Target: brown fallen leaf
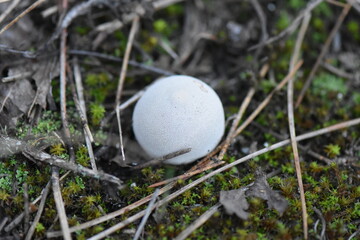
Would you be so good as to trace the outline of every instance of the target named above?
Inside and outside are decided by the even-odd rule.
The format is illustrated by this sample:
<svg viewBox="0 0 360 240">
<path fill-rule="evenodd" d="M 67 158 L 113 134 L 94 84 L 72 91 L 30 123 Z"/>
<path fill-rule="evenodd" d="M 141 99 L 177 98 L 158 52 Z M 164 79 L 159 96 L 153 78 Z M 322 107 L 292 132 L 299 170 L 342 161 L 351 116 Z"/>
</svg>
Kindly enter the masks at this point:
<svg viewBox="0 0 360 240">
<path fill-rule="evenodd" d="M 266 175 L 260 172 L 257 174 L 257 178 L 254 183 L 249 186 L 240 188 L 235 190 L 225 191 L 220 191 L 220 202 L 224 207 L 226 212 L 231 215 L 235 213 L 238 217 L 244 220 L 248 219 L 249 213 L 245 211 L 250 207 L 246 197 L 257 197 L 267 201 L 268 207 L 276 210 L 282 215 L 286 209 L 288 205 L 287 200 L 277 192 L 271 189 L 269 185 L 266 180 Z"/>
</svg>

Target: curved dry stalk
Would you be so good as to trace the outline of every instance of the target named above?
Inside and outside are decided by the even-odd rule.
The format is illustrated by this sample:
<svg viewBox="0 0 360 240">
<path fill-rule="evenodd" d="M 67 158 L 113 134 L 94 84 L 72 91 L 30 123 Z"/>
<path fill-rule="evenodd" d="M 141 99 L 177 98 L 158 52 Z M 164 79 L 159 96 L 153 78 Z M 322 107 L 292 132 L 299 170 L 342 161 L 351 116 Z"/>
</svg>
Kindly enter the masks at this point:
<svg viewBox="0 0 360 240">
<path fill-rule="evenodd" d="M 288 119 L 290 136 L 293 153 L 296 172 L 298 184 L 300 192 L 300 195 L 302 211 L 303 228 L 304 240 L 308 239 L 308 229 L 307 212 L 305 194 L 303 186 L 302 177 L 298 147 L 296 140 L 295 124 L 293 102 L 294 82 L 295 78 L 293 76 L 289 81 L 287 90 L 288 112 Z M 311 18 L 311 14 L 305 14 L 300 31 L 297 38 L 296 43 L 292 57 L 290 62 L 289 71 L 290 72 L 295 68 L 295 64 L 298 60 L 300 54 L 301 48 L 302 43 Z"/>
<path fill-rule="evenodd" d="M 227 170 L 239 164 L 258 156 L 270 151 L 280 148 L 287 145 L 291 143 L 290 139 L 287 139 L 255 152 L 237 160 L 218 169 L 200 178 L 195 180 L 177 191 L 169 195 L 154 205 L 153 208 L 154 209 L 163 205 L 180 195 L 186 191 L 196 186 L 215 175 L 222 172 Z M 300 135 L 296 137 L 296 141 L 300 141 L 304 140 L 328 133 L 333 131 L 352 126 L 360 124 L 360 118 L 336 124 L 325 128 Z M 142 217 L 146 212 L 146 210 L 143 210 L 121 222 L 99 233 L 88 239 L 89 240 L 96 240 L 101 239 L 119 230 Z"/>
<path fill-rule="evenodd" d="M 120 104 L 120 100 L 125 80 L 128 64 L 129 59 L 134 39 L 136 31 L 137 31 L 139 24 L 139 17 L 135 17 L 133 21 L 129 35 L 129 38 L 127 43 L 123 62 L 120 74 L 117 91 L 116 94 L 116 99 L 115 110 L 116 112 L 118 125 L 120 142 L 120 146 L 122 157 L 123 162 L 125 162 L 125 156 L 123 142 L 121 123 L 120 116 L 120 111 L 118 107 Z"/>
</svg>

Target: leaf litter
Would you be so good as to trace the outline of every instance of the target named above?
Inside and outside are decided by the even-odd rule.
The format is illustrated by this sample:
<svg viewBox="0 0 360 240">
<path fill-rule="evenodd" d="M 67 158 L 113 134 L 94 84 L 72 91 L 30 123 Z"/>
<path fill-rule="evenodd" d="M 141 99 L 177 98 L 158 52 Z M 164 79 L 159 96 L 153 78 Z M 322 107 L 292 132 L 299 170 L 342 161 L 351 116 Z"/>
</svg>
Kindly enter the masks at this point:
<svg viewBox="0 0 360 240">
<path fill-rule="evenodd" d="M 261 199 L 266 200 L 269 208 L 274 209 L 278 211 L 281 216 L 284 213 L 288 205 L 288 201 L 282 196 L 277 192 L 272 189 L 269 185 L 266 179 L 266 175 L 262 172 L 259 171 L 257 175 L 255 182 L 249 185 L 235 190 L 225 191 L 220 191 L 220 202 L 224 207 L 226 213 L 230 215 L 234 214 L 241 219 L 245 220 L 249 218 L 249 214 L 246 210 L 249 208 L 249 204 L 247 200 L 248 197 L 256 197 Z"/>
</svg>

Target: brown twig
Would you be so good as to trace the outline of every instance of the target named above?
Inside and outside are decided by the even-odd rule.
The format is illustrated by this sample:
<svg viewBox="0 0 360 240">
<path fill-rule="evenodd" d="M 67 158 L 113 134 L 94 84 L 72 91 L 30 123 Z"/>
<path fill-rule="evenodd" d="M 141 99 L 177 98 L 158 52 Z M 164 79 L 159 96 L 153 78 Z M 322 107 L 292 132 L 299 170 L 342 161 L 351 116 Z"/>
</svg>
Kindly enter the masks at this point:
<svg viewBox="0 0 360 240">
<path fill-rule="evenodd" d="M 57 167 L 71 171 L 75 173 L 103 181 L 111 182 L 119 186 L 120 187 L 122 183 L 120 179 L 112 175 L 98 171 L 99 172 L 96 172 L 90 169 L 84 167 L 75 163 L 66 161 L 58 157 L 50 155 L 50 154 L 43 152 L 39 151 L 28 146 L 21 152 L 30 159 L 34 159 Z M 25 143 L 20 143 L 23 144 Z"/>
<path fill-rule="evenodd" d="M 195 180 L 177 191 L 169 195 L 157 203 L 153 207 L 154 209 L 161 206 L 175 198 L 183 193 L 188 190 L 194 187 L 215 175 L 231 168 L 241 163 L 270 151 L 277 149 L 290 144 L 290 140 L 287 139 L 255 152 L 237 160 L 218 169 L 200 178 Z M 312 132 L 297 136 L 295 141 L 300 141 L 324 134 L 329 133 L 333 131 L 352 126 L 360 124 L 360 118 L 340 123 L 318 130 Z M 140 218 L 147 212 L 143 210 L 121 222 L 99 233 L 88 239 L 89 240 L 97 240 L 106 237 L 114 232 L 119 230 Z"/>
<path fill-rule="evenodd" d="M 297 99 L 295 106 L 297 108 L 301 103 L 304 97 L 306 92 L 310 85 L 324 57 L 327 52 L 330 45 L 334 37 L 338 31 L 348 13 L 352 6 L 351 4 L 346 4 L 342 11 L 329 35 L 329 36 L 324 44 L 320 53 L 309 75 L 306 80 L 304 85 Z"/>
<path fill-rule="evenodd" d="M 9 23 L 3 27 L 0 31 L 0 35 L 8 29 L 14 24 L 17 22 L 24 16 L 35 8 L 47 0 L 38 0 L 30 6 L 14 19 Z"/>
<path fill-rule="evenodd" d="M 174 240 L 184 240 L 194 231 L 202 225 L 213 215 L 218 211 L 218 209 L 221 205 L 221 203 L 218 203 L 212 207 L 204 213 L 195 221 L 188 227 L 179 234 Z"/>
<path fill-rule="evenodd" d="M 125 162 L 125 156 L 123 142 L 121 123 L 120 116 L 120 111 L 118 107 L 120 105 L 120 101 L 125 79 L 128 66 L 128 63 L 132 47 L 135 35 L 138 28 L 139 22 L 139 17 L 136 17 L 133 21 L 129 35 L 128 41 L 127 43 L 123 61 L 121 70 L 119 78 L 118 86 L 116 94 L 116 100 L 115 109 L 117 118 L 119 133 L 120 146 L 122 158 L 123 162 Z"/>
<path fill-rule="evenodd" d="M 287 97 L 288 119 L 290 136 L 293 153 L 296 172 L 300 194 L 302 210 L 303 229 L 304 239 L 308 239 L 308 229 L 307 214 L 305 194 L 303 186 L 302 177 L 298 147 L 296 140 L 295 124 L 293 103 L 294 77 L 291 77 L 288 83 L 287 93 Z M 311 14 L 305 14 L 296 42 L 294 50 L 293 55 L 290 61 L 289 72 L 291 72 L 295 67 L 295 65 L 298 60 L 300 54 L 301 48 L 306 31 L 311 18 Z"/>
<path fill-rule="evenodd" d="M 72 238 L 69 230 L 69 226 L 66 215 L 65 208 L 61 193 L 60 186 L 59 175 L 59 171 L 57 167 L 52 167 L 52 178 L 51 176 L 52 187 L 54 198 L 56 206 L 57 212 L 59 216 L 60 224 L 62 232 L 62 235 L 63 239 L 67 240 L 71 240 Z"/>
<path fill-rule="evenodd" d="M 356 74 L 352 74 L 344 71 L 326 62 L 322 62 L 321 65 L 323 67 L 330 72 L 337 75 L 338 76 L 342 78 L 346 78 L 351 80 L 356 79 Z"/>
<path fill-rule="evenodd" d="M 67 118 L 66 96 L 66 80 L 67 82 L 66 73 L 66 67 L 67 63 L 66 58 L 67 58 L 66 51 L 67 46 L 66 48 L 67 29 L 63 29 L 62 34 L 61 32 L 60 51 L 60 103 L 61 117 L 63 128 L 64 135 L 65 139 L 65 143 L 67 144 L 69 152 L 71 162 L 75 162 L 75 155 L 73 145 L 71 139 L 71 134 L 69 128 L 69 124 Z"/>
<path fill-rule="evenodd" d="M 35 217 L 29 229 L 25 238 L 25 240 L 31 240 L 33 235 L 35 231 L 36 226 L 39 221 L 45 206 L 45 204 L 50 188 L 51 184 L 50 180 L 49 182 L 43 190 L 41 196 L 41 200 Z"/>
<path fill-rule="evenodd" d="M 132 168 L 133 169 L 141 169 L 146 167 L 160 164 L 169 159 L 179 156 L 183 154 L 189 153 L 191 150 L 191 148 L 186 148 L 163 156 L 159 158 L 156 158 L 139 165 Z"/>
</svg>

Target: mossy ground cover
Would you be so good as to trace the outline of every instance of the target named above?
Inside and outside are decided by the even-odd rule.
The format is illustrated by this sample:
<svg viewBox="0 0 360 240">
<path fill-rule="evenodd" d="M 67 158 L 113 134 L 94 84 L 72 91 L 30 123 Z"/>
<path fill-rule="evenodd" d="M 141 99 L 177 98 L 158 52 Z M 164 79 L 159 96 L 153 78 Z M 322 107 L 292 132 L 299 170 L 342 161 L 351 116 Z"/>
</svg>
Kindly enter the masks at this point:
<svg viewBox="0 0 360 240">
<path fill-rule="evenodd" d="M 289 63 L 298 35 L 296 31 L 259 50 L 249 51 L 250 47 L 258 43 L 261 36 L 259 21 L 250 1 L 204 1 L 173 4 L 142 19 L 131 56 L 132 60 L 172 72 L 191 75 L 205 80 L 213 86 L 222 99 L 228 120 L 236 113 L 244 97 L 251 86 L 256 87 L 256 93 L 247 111 L 247 117 L 288 73 Z M 265 201 L 257 198 L 249 198 L 249 218 L 244 220 L 228 215 L 221 209 L 190 235 L 188 239 L 301 239 L 303 235 L 301 205 L 291 147 L 287 146 L 264 154 L 217 175 L 189 190 L 156 211 L 147 221 L 142 239 L 173 239 L 210 208 L 219 202 L 220 191 L 238 189 L 254 182 L 257 170 L 275 174 L 268 179 L 269 186 L 287 199 L 289 206 L 282 215 L 268 207 Z M 120 153 L 116 118 L 109 118 L 113 111 L 120 64 L 110 59 L 96 58 L 90 54 L 83 56 L 77 56 L 83 77 L 84 91 L 90 128 L 95 138 L 93 146 L 99 168 L 122 179 L 124 186 L 119 190 L 110 184 L 73 173 L 68 174 L 61 182 L 61 191 L 70 227 L 99 217 L 131 204 L 155 192 L 149 186 L 163 180 L 183 174 L 190 166 L 154 166 L 136 170 L 121 165 L 117 157 Z M 354 127 L 301 142 L 300 150 L 302 174 L 307 206 L 310 239 L 319 239 L 323 228 L 328 239 L 347 239 L 360 228 L 360 127 Z M 359 12 L 352 9 L 346 18 L 305 96 L 301 105 L 295 109 L 295 126 L 298 134 L 326 127 L 336 123 L 360 117 L 360 84 L 355 75 L 359 74 L 360 58 L 350 61 L 345 55 L 360 51 Z M 24 187 L 27 183 L 30 202 L 36 199 L 51 178 L 51 167 L 18 153 L 1 159 L 0 166 L 0 217 L 8 219 L 7 224 L 24 211 Z M 228 164 L 252 151 L 268 146 L 288 137 L 288 125 L 286 99 L 286 89 L 273 96 L 269 104 L 254 121 L 231 145 L 224 159 Z M 50 154 L 68 160 L 70 153 L 62 138 L 62 122 L 59 110 L 60 99 L 59 78 L 53 78 L 51 91 L 56 109 L 45 109 L 34 119 L 30 119 L 25 115 L 18 119 L 16 126 L 9 129 L 4 123 L 1 127 L 1 134 L 37 144 Z M 298 95 L 346 1 L 339 1 L 340 6 L 325 1 L 314 9 L 302 48 L 303 65 L 296 75 L 294 96 Z M 295 18 L 307 5 L 306 0 L 260 2 L 267 20 L 266 28 L 270 36 L 277 35 L 291 24 Z M 110 20 L 109 9 L 95 8 L 91 24 L 81 15 L 69 28 L 69 48 L 90 51 L 95 41 L 99 41 L 92 29 L 96 25 Z M 90 160 L 83 134 L 83 126 L 69 85 L 67 91 L 67 110 L 70 131 L 77 163 L 85 167 L 91 167 Z M 124 101 L 154 81 L 160 74 L 129 65 L 123 96 Z M 121 117 L 126 154 L 130 165 L 148 159 L 140 153 L 131 128 L 132 105 L 123 111 Z M 105 40 L 95 48 L 96 52 L 115 57 L 123 57 L 129 32 L 129 26 L 106 35 Z M 44 211 L 35 229 L 34 239 L 43 239 L 48 231 L 60 230 L 54 198 L 50 193 L 46 201 Z M 109 221 L 72 233 L 75 239 L 84 239 L 104 230 L 146 208 L 146 204 Z M 138 220 L 106 239 L 127 239 L 132 238 L 139 224 Z M 11 231 L 0 230 L 0 236 L 25 236 L 24 224 L 20 223 Z M 185 180 L 178 180 L 172 191 L 177 190 L 213 170 L 209 170 Z M 30 224 L 36 213 L 38 204 L 30 204 Z M 345 74 L 329 70 L 325 64 L 330 64 Z M 12 53 L 0 53 L 12 61 Z M 268 70 L 263 77 L 259 73 L 265 66 Z M 39 10 L 32 13 L 31 17 L 36 19 L 39 14 Z M 4 75 L 9 67 L 4 65 L 1 69 Z M 70 66 L 76 55 L 69 55 Z M 66 174 L 66 170 L 60 170 L 60 175 Z M 52 5 L 48 2 L 41 10 Z M 51 26 L 48 22 L 43 28 Z"/>
</svg>

